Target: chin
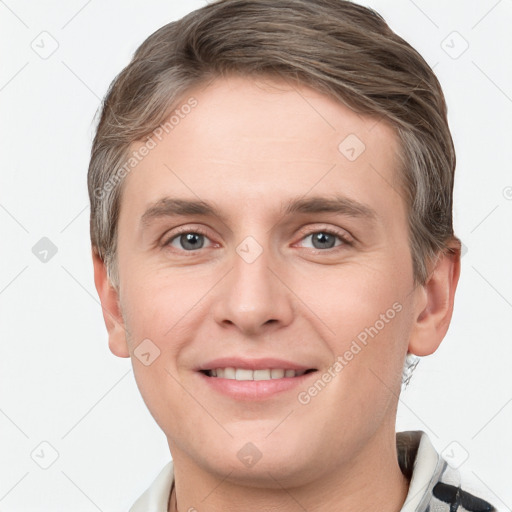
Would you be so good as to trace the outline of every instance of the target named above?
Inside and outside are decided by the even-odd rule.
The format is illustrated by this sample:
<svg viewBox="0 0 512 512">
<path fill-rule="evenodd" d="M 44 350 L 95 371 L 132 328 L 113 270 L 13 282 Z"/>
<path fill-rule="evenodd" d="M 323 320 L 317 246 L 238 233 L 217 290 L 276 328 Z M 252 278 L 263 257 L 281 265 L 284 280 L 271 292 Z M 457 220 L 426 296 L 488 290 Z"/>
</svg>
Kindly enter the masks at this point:
<svg viewBox="0 0 512 512">
<path fill-rule="evenodd" d="M 283 485 L 289 486 L 302 485 L 310 482 L 315 472 L 312 472 L 312 464 L 308 462 L 308 454 L 304 452 L 304 447 L 291 442 L 286 446 L 281 442 L 279 447 L 268 439 L 257 439 L 253 442 L 249 441 L 250 436 L 244 435 L 243 439 L 237 438 L 231 439 L 224 445 L 217 443 L 212 451 L 212 445 L 205 460 L 205 453 L 197 454 L 195 460 L 208 474 L 214 474 L 221 480 L 226 479 L 231 482 L 249 487 L 281 489 Z"/>
</svg>

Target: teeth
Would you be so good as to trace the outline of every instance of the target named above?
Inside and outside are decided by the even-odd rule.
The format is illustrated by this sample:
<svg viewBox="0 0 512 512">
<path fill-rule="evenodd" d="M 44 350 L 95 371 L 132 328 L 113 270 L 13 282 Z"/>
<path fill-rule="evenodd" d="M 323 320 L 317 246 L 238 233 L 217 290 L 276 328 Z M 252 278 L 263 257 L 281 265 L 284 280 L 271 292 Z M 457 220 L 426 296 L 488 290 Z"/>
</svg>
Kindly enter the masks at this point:
<svg viewBox="0 0 512 512">
<path fill-rule="evenodd" d="M 256 370 L 228 367 L 226 368 L 217 368 L 209 371 L 209 376 L 212 377 L 222 378 L 241 381 L 256 380 L 254 381 L 264 380 L 279 379 L 285 377 L 294 377 L 303 375 L 306 371 L 297 371 L 289 369 L 286 370 L 282 369 L 262 369 Z"/>
<path fill-rule="evenodd" d="M 253 380 L 253 371 L 249 369 L 236 369 L 235 374 L 235 379 L 239 381 L 244 380 Z M 226 371 L 225 373 L 225 379 L 226 377 Z"/>
<path fill-rule="evenodd" d="M 271 373 L 271 377 L 272 379 L 283 378 L 284 376 L 285 371 L 281 369 L 272 369 L 270 373 Z"/>
<path fill-rule="evenodd" d="M 236 372 L 234 368 L 228 368 L 230 367 L 223 369 L 223 378 L 230 379 L 236 379 Z"/>
<path fill-rule="evenodd" d="M 263 369 L 261 370 L 254 370 L 253 375 L 253 380 L 270 380 L 271 376 L 271 374 L 270 370 L 267 370 Z"/>
</svg>

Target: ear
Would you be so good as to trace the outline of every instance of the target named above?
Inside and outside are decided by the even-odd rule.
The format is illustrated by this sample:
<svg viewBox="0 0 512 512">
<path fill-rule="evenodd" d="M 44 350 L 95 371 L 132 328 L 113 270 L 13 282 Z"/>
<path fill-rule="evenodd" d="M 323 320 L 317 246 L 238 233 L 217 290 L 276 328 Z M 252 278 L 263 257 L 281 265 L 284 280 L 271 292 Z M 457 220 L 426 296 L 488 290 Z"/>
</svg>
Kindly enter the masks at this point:
<svg viewBox="0 0 512 512">
<path fill-rule="evenodd" d="M 457 238 L 451 245 L 448 251 L 439 254 L 426 282 L 417 288 L 416 318 L 408 348 L 408 352 L 420 356 L 430 355 L 437 349 L 445 336 L 451 321 L 453 311 L 455 291 L 458 283 L 460 272 L 460 242 Z"/>
<path fill-rule="evenodd" d="M 108 332 L 109 340 L 109 347 L 112 353 L 119 357 L 130 357 L 126 335 L 126 331 L 123 318 L 121 312 L 118 293 L 111 283 L 107 275 L 106 266 L 95 249 L 93 247 L 92 252 L 95 285 L 100 299 L 104 321 Z"/>
</svg>

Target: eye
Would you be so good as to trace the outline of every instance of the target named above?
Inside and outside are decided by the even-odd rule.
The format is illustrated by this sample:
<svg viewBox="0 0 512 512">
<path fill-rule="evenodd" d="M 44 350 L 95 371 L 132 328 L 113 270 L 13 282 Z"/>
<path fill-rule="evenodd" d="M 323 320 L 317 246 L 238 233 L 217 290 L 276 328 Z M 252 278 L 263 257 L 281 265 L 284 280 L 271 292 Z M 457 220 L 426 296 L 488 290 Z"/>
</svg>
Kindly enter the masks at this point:
<svg viewBox="0 0 512 512">
<path fill-rule="evenodd" d="M 212 245 L 207 233 L 200 228 L 183 227 L 172 234 L 163 245 L 165 247 L 169 246 L 179 251 L 192 252 L 208 247 Z M 313 245 L 312 249 L 324 252 L 331 249 L 335 249 L 340 246 L 348 246 L 353 245 L 353 239 L 344 231 L 340 231 L 329 228 L 322 228 L 315 231 L 305 230 L 301 232 L 302 236 L 301 241 L 310 238 Z M 205 238 L 211 244 L 205 247 Z M 337 239 L 340 243 L 335 243 Z"/>
<path fill-rule="evenodd" d="M 325 250 L 334 249 L 337 247 L 345 245 L 352 245 L 353 242 L 346 232 L 336 231 L 338 230 L 330 229 L 323 229 L 309 232 L 309 233 L 303 236 L 302 241 L 310 238 L 313 245 L 312 249 L 319 250 Z M 336 238 L 341 242 L 336 245 Z"/>
<path fill-rule="evenodd" d="M 202 230 L 197 228 L 193 229 L 185 228 L 176 232 L 164 243 L 164 246 L 170 246 L 176 249 L 188 252 L 193 252 L 196 250 L 204 248 L 204 239 L 209 239 L 206 234 Z"/>
</svg>

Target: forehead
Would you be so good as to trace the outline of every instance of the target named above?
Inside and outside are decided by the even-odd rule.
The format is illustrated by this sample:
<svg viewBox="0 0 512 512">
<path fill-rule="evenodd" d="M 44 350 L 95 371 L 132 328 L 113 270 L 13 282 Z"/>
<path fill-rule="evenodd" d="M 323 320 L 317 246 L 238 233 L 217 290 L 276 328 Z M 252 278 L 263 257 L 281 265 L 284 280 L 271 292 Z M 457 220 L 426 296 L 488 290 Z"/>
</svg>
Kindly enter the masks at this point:
<svg viewBox="0 0 512 512">
<path fill-rule="evenodd" d="M 229 76 L 189 90 L 164 123 L 151 137 L 153 144 L 125 179 L 121 211 L 128 205 L 141 211 L 166 195 L 194 198 L 226 200 L 236 209 L 251 204 L 269 205 L 277 198 L 280 206 L 284 197 L 304 196 L 310 193 L 327 193 L 337 190 L 360 202 L 380 202 L 382 208 L 400 198 L 397 154 L 399 149 L 398 139 L 392 127 L 381 119 L 361 116 L 339 102 L 306 86 L 276 80 Z M 139 153 L 146 143 L 139 142 L 132 145 L 131 151 Z"/>
</svg>

